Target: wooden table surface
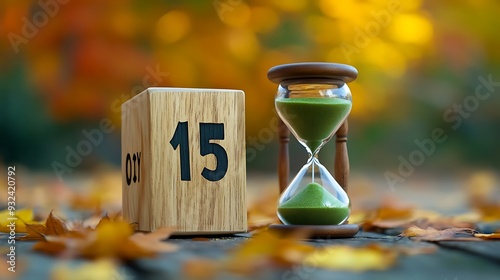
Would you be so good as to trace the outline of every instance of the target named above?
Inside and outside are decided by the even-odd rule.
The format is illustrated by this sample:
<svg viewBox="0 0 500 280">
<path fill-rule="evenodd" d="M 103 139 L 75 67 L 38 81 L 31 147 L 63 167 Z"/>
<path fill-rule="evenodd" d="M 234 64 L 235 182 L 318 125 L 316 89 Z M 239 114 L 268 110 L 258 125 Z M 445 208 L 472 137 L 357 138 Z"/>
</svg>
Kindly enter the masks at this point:
<svg viewBox="0 0 500 280">
<path fill-rule="evenodd" d="M 500 241 L 471 242 L 459 241 L 446 241 L 433 243 L 412 241 L 406 238 L 399 238 L 394 235 L 365 232 L 360 232 L 354 238 L 340 239 L 327 239 L 306 240 L 305 242 L 319 247 L 332 244 L 341 244 L 353 246 L 362 246 L 371 243 L 375 243 L 387 246 L 436 246 L 437 250 L 431 254 L 427 254 L 408 256 L 400 256 L 396 264 L 387 270 L 362 272 L 363 273 L 327 270 L 315 268 L 294 267 L 287 269 L 278 268 L 262 271 L 255 275 L 246 277 L 229 274 L 222 275 L 216 279 L 315 279 L 420 279 L 460 280 L 469 279 L 500 279 Z M 207 241 L 197 241 L 187 238 L 173 238 L 168 241 L 179 245 L 180 249 L 175 252 L 162 254 L 158 258 L 148 259 L 141 259 L 126 265 L 122 265 L 116 279 L 184 279 L 181 275 L 181 268 L 184 261 L 196 258 L 220 259 L 226 257 L 229 251 L 250 238 L 251 234 L 240 234 L 235 236 L 214 237 Z M 452 197 L 457 203 L 451 211 L 456 211 L 465 207 L 461 201 L 464 197 L 464 192 L 453 183 L 449 182 L 447 187 L 441 182 L 435 182 L 417 191 L 411 187 L 399 189 L 395 192 L 385 189 L 378 192 L 381 196 L 388 194 L 400 197 L 405 200 L 420 201 L 419 207 L 439 207 L 446 203 L 448 197 Z M 51 279 L 51 274 L 54 268 L 63 262 L 58 259 L 37 253 L 32 250 L 33 242 L 17 242 L 18 271 L 15 279 Z M 274 177 L 261 179 L 258 175 L 249 176 L 249 187 L 257 190 L 262 187 L 267 187 L 275 184 Z M 379 199 L 367 193 L 367 197 L 354 193 L 354 203 L 364 203 L 370 195 L 372 200 Z M 66 260 L 64 263 L 74 267 L 89 262 L 85 260 Z M 488 230 L 497 229 L 498 224 L 485 224 L 481 226 Z M 352 184 L 351 188 L 355 193 L 356 186 L 362 187 L 362 179 Z M 1 234 L 2 243 L 5 247 L 7 234 Z M 440 185 L 440 189 L 434 190 L 433 184 Z"/>
</svg>

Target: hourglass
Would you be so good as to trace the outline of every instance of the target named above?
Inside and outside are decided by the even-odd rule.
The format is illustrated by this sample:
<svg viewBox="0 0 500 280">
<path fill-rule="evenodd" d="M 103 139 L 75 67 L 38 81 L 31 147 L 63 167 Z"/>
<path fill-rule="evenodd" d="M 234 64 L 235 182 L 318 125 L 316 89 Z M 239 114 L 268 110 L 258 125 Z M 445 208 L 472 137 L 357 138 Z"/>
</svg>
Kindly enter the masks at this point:
<svg viewBox="0 0 500 280">
<path fill-rule="evenodd" d="M 278 114 L 282 121 L 308 153 L 308 160 L 281 194 L 278 202 L 277 213 L 280 220 L 284 225 L 272 225 L 271 229 L 293 229 L 307 227 L 313 230 L 313 235 L 325 235 L 343 237 L 353 236 L 358 232 L 358 225 L 345 225 L 350 213 L 350 201 L 348 195 L 318 159 L 318 155 L 323 145 L 329 141 L 346 119 L 352 107 L 351 94 L 347 83 L 354 80 L 357 76 L 357 71 L 353 66 L 331 63 L 296 63 L 276 66 L 269 70 L 268 77 L 271 81 L 279 84 L 275 100 L 275 106 Z"/>
</svg>

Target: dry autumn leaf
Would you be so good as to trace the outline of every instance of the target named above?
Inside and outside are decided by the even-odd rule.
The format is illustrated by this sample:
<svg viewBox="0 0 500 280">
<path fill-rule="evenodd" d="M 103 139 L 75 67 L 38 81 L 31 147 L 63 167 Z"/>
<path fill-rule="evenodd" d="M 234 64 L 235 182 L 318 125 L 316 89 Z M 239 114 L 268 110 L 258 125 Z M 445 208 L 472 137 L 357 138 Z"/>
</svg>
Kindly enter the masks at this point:
<svg viewBox="0 0 500 280">
<path fill-rule="evenodd" d="M 283 266 L 288 267 L 295 264 L 300 264 L 307 255 L 311 254 L 316 248 L 300 241 L 306 236 L 300 233 L 288 236 L 282 236 L 274 232 L 265 230 L 256 234 L 231 252 L 227 258 L 220 260 L 216 260 L 198 259 L 186 261 L 183 265 L 183 275 L 192 279 L 214 279 L 219 272 L 228 271 L 240 274 L 251 275 L 259 272 L 261 268 L 272 266 Z"/>
<path fill-rule="evenodd" d="M 383 231 L 389 229 L 403 229 L 415 226 L 422 228 L 432 227 L 436 229 L 459 228 L 475 228 L 475 223 L 479 220 L 477 215 L 469 214 L 452 217 L 443 216 L 436 212 L 427 210 L 415 209 L 409 206 L 403 206 L 400 201 L 396 203 L 391 200 L 386 199 L 379 208 L 371 214 L 366 215 L 366 219 L 362 222 L 362 227 L 364 231 Z"/>
<path fill-rule="evenodd" d="M 146 257 L 152 257 L 161 252 L 170 252 L 176 250 L 176 246 L 162 241 L 170 236 L 173 231 L 173 228 L 161 228 L 154 232 L 146 234 L 142 233 L 134 233 L 132 227 L 128 222 L 121 220 L 114 220 L 104 217 L 94 230 L 88 229 L 83 229 L 59 235 L 44 235 L 44 240 L 40 241 L 33 246 L 35 250 L 48 254 L 69 257 L 74 257 L 78 256 L 92 259 L 103 258 L 112 258 L 128 260 Z"/>
<path fill-rule="evenodd" d="M 249 272 L 255 268 L 263 264 L 267 264 L 271 263 L 286 266 L 300 263 L 306 255 L 314 251 L 315 247 L 301 242 L 300 240 L 304 237 L 299 234 L 283 237 L 276 233 L 267 230 L 259 233 L 244 243 L 229 255 L 231 256 L 227 264 L 227 268 L 232 271 Z"/>
<path fill-rule="evenodd" d="M 474 230 L 469 228 L 451 228 L 442 230 L 438 230 L 430 227 L 425 229 L 420 228 L 415 226 L 412 226 L 399 235 L 401 237 L 408 237 L 416 240 L 425 241 L 435 241 L 458 240 L 474 240 L 474 235 L 478 233 Z"/>
<path fill-rule="evenodd" d="M 321 268 L 351 271 L 355 271 L 357 272 L 369 270 L 385 270 L 392 266 L 396 262 L 398 254 L 397 251 L 392 249 L 383 247 L 375 244 L 371 244 L 364 247 L 351 247 L 342 245 L 325 247 L 317 250 L 304 259 L 304 265 Z"/>
<path fill-rule="evenodd" d="M 45 224 L 31 224 L 25 223 L 27 235 L 19 238 L 19 240 L 43 240 L 47 236 L 56 236 L 66 234 L 69 232 L 64 222 L 60 219 L 56 217 L 50 212 Z"/>
<path fill-rule="evenodd" d="M 166 252 L 172 252 L 178 249 L 176 245 L 162 241 L 170 237 L 170 235 L 174 232 L 174 228 L 170 227 L 164 227 L 156 230 L 150 233 L 144 234 L 146 233 L 135 233 L 128 239 L 132 242 L 147 250 L 157 253 Z"/>
<path fill-rule="evenodd" d="M 478 233 L 474 234 L 474 236 L 479 238 L 488 240 L 495 239 L 500 239 L 500 233 L 495 233 L 487 234 Z"/>
</svg>

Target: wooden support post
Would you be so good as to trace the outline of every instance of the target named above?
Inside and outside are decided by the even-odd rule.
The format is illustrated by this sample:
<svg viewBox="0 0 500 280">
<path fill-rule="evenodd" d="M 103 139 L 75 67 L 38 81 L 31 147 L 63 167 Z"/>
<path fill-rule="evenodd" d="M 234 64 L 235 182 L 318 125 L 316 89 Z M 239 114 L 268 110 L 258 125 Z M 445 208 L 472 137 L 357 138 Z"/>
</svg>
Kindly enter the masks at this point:
<svg viewBox="0 0 500 280">
<path fill-rule="evenodd" d="M 348 123 L 347 118 L 336 133 L 336 150 L 334 166 L 334 173 L 335 179 L 347 194 L 348 192 L 349 163 L 347 145 Z"/>
</svg>

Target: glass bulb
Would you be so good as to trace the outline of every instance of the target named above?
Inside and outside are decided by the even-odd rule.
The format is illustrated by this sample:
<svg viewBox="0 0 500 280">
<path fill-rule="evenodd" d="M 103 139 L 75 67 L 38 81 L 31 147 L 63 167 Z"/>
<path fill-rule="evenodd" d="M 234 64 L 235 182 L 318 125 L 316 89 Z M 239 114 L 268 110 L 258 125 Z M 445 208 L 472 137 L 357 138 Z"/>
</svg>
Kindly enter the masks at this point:
<svg viewBox="0 0 500 280">
<path fill-rule="evenodd" d="M 300 143 L 304 146 L 309 156 L 307 163 L 303 166 L 279 198 L 277 214 L 280 219 L 284 224 L 293 225 L 338 225 L 344 223 L 350 215 L 350 202 L 347 194 L 319 161 L 317 156 L 322 146 L 330 140 L 347 117 L 352 107 L 351 93 L 346 83 L 340 80 L 324 79 L 301 79 L 290 81 L 284 81 L 280 83 L 275 101 L 276 108 L 280 117 Z"/>
</svg>

